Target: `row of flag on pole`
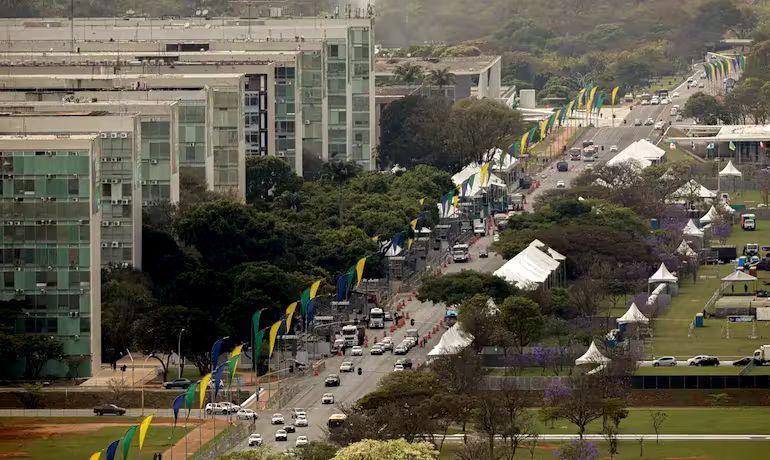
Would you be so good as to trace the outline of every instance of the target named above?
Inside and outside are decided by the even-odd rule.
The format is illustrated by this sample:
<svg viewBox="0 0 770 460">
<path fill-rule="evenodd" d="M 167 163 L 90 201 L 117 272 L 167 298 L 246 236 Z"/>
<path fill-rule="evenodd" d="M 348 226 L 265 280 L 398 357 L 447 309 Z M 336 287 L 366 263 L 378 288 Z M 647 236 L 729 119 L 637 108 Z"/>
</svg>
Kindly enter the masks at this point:
<svg viewBox="0 0 770 460">
<path fill-rule="evenodd" d="M 137 425 L 130 426 L 122 438 L 114 441 L 105 448 L 94 453 L 90 456 L 90 460 L 100 460 L 103 458 L 107 460 L 114 460 L 119 447 L 122 445 L 122 458 L 127 460 L 132 442 L 138 430 L 139 433 L 139 449 L 142 449 L 154 415 L 149 415 Z"/>
<path fill-rule="evenodd" d="M 741 55 L 734 57 L 722 56 L 718 59 L 704 64 L 704 69 L 706 74 L 706 78 L 710 81 L 714 79 L 724 78 L 737 70 L 743 70 L 745 63 L 745 56 Z"/>
</svg>

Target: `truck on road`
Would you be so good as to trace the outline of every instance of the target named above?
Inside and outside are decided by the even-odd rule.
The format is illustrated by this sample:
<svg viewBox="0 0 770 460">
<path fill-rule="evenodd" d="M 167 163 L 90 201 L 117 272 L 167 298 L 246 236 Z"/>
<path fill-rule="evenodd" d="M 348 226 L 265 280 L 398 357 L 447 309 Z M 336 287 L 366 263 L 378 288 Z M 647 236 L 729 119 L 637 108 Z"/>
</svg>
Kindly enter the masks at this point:
<svg viewBox="0 0 770 460">
<path fill-rule="evenodd" d="M 369 328 L 374 329 L 380 329 L 384 328 L 384 312 L 380 307 L 375 307 L 370 309 L 369 316 Z"/>
<path fill-rule="evenodd" d="M 770 362 L 770 345 L 761 345 L 760 348 L 754 351 L 753 357 L 755 364 L 760 365 L 764 365 Z"/>
<path fill-rule="evenodd" d="M 741 214 L 741 229 L 748 231 L 752 231 L 756 229 L 756 214 Z"/>
<path fill-rule="evenodd" d="M 345 325 L 342 329 L 342 338 L 344 339 L 346 347 L 350 347 L 354 346 L 358 344 L 358 328 L 354 325 Z"/>
<path fill-rule="evenodd" d="M 485 236 L 486 234 L 486 227 L 483 219 L 474 219 L 473 223 L 474 225 L 474 234 L 477 236 Z"/>
<path fill-rule="evenodd" d="M 452 256 L 453 262 L 468 262 L 470 259 L 469 250 L 469 246 L 466 244 L 457 244 L 452 247 Z"/>
</svg>

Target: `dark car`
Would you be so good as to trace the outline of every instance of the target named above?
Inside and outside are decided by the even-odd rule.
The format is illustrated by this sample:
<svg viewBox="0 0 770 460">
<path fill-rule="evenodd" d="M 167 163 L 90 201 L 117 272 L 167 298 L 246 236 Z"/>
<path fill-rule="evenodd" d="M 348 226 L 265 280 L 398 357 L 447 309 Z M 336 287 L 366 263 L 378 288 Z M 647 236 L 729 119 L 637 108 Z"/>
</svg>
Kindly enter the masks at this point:
<svg viewBox="0 0 770 460">
<path fill-rule="evenodd" d="M 189 379 L 183 378 L 177 378 L 173 380 L 162 384 L 163 388 L 167 389 L 171 389 L 176 388 L 185 389 L 189 388 L 192 383 Z"/>
<path fill-rule="evenodd" d="M 402 358 L 397 360 L 395 364 L 400 364 L 406 369 L 411 369 L 413 366 L 412 360 L 409 358 Z"/>
<path fill-rule="evenodd" d="M 735 366 L 745 366 L 752 362 L 753 358 L 751 357 L 744 357 L 733 361 L 732 365 Z"/>
<path fill-rule="evenodd" d="M 325 387 L 336 386 L 340 386 L 340 380 L 339 376 L 333 374 L 328 376 L 327 376 L 324 382 Z"/>
<path fill-rule="evenodd" d="M 696 365 L 699 366 L 719 366 L 720 363 L 718 358 L 714 357 L 706 357 L 699 360 Z"/>
<path fill-rule="evenodd" d="M 286 425 L 282 428 L 288 433 L 294 433 L 296 432 L 296 428 L 295 425 L 291 424 L 287 424 L 289 425 Z"/>
<path fill-rule="evenodd" d="M 564 161 L 558 161 L 556 165 L 557 171 L 561 172 L 565 172 L 568 171 L 569 166 L 568 162 Z"/>
<path fill-rule="evenodd" d="M 126 409 L 113 404 L 104 404 L 93 409 L 94 414 L 98 416 L 107 415 L 116 415 L 120 416 L 125 415 Z"/>
</svg>

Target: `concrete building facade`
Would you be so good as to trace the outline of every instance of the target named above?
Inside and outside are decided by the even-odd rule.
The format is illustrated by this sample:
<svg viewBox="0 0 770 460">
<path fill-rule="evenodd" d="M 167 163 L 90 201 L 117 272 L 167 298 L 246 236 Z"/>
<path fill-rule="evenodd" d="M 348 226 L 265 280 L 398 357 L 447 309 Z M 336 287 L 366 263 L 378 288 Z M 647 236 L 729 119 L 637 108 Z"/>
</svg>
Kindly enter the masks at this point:
<svg viewBox="0 0 770 460">
<path fill-rule="evenodd" d="M 20 301 L 22 314 L 16 318 L 16 332 L 48 335 L 62 341 L 65 357 L 73 357 L 79 375 L 87 375 L 101 366 L 101 217 L 99 193 L 100 147 L 97 135 L 2 135 L 0 139 L 0 273 L 0 301 Z M 65 360 L 48 361 L 41 375 L 66 375 L 70 370 Z"/>
</svg>

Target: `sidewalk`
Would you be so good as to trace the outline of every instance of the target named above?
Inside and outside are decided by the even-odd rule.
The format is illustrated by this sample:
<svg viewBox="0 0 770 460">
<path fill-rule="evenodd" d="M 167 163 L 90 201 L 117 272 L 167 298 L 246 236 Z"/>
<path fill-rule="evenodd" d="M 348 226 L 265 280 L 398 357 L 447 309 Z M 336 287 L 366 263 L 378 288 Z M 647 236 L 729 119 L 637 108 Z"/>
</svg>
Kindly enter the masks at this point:
<svg viewBox="0 0 770 460">
<path fill-rule="evenodd" d="M 180 439 L 175 445 L 163 453 L 163 459 L 182 458 L 187 458 L 193 455 L 198 449 L 224 430 L 229 424 L 224 420 L 217 419 L 216 424 L 213 419 L 206 419 L 204 423 L 191 430 L 185 437 Z M 194 423 L 201 421 L 192 415 L 190 419 Z"/>
</svg>

